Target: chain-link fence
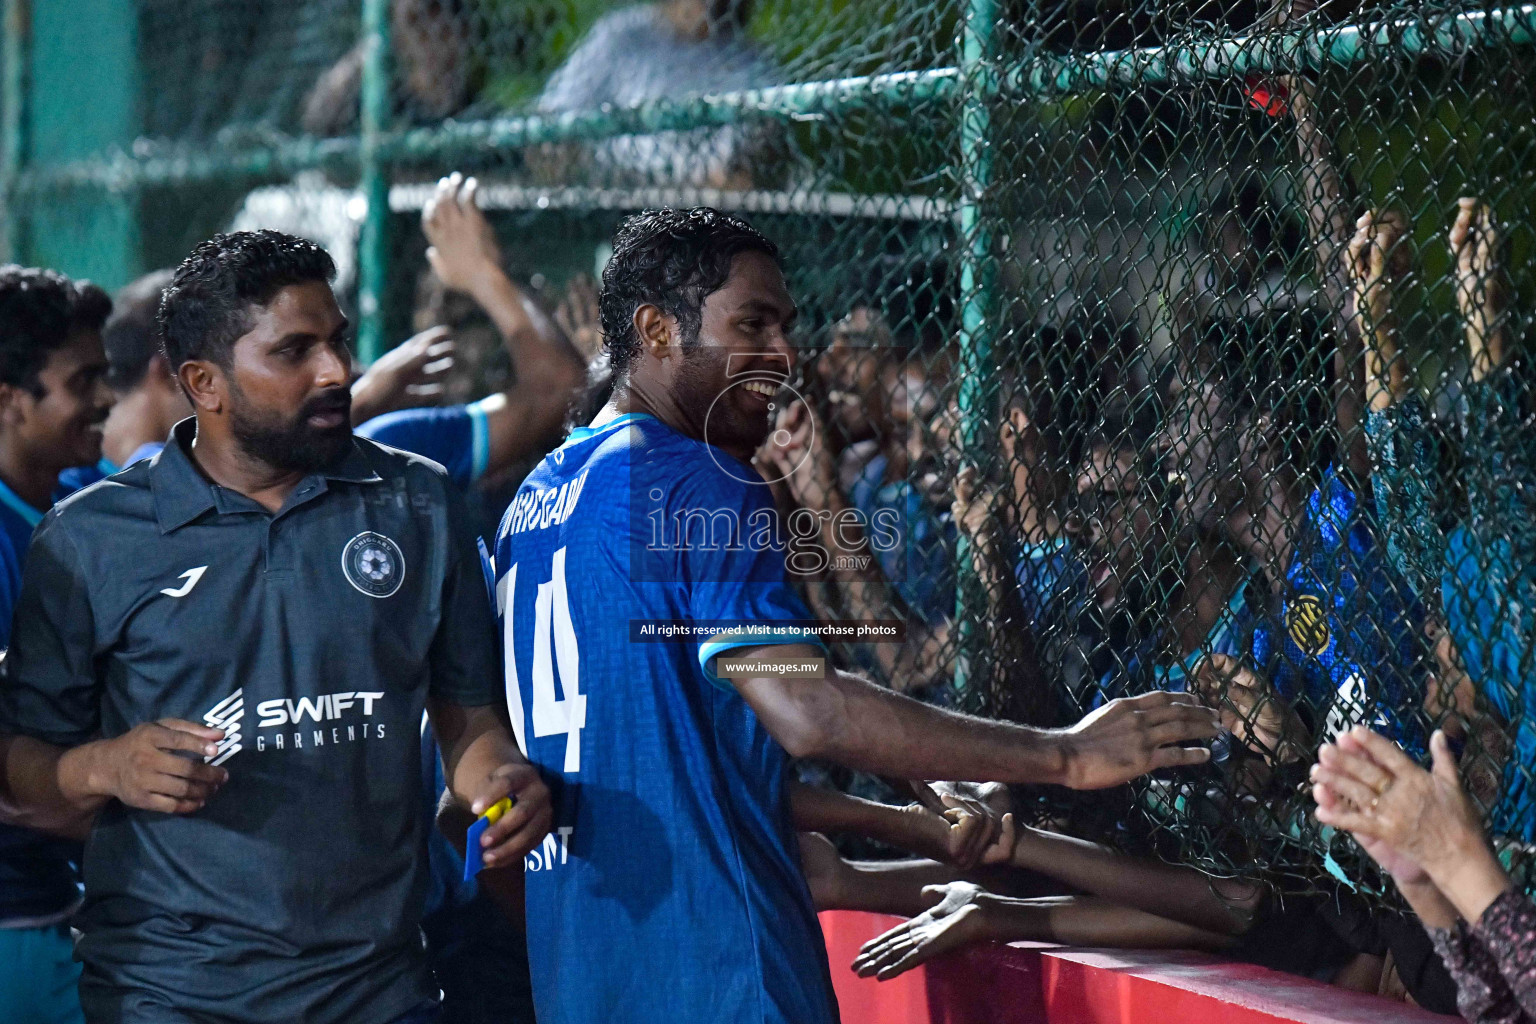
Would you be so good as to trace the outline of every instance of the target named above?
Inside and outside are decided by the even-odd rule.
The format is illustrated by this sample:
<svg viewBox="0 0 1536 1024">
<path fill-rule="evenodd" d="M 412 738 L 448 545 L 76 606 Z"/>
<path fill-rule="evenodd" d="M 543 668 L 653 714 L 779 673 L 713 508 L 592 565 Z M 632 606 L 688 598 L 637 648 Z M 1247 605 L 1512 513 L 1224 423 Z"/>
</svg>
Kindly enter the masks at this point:
<svg viewBox="0 0 1536 1024">
<path fill-rule="evenodd" d="M 905 691 L 970 710 L 1059 726 L 1115 696 L 1162 688 L 1199 690 L 1225 709 L 1230 729 L 1211 764 L 1090 798 L 1038 795 L 1036 818 L 1228 875 L 1262 876 L 1293 892 L 1337 880 L 1375 892 L 1382 881 L 1346 840 L 1318 829 L 1301 786 L 1317 745 L 1350 724 L 1370 724 L 1421 756 L 1436 725 L 1463 747 L 1464 772 L 1516 866 L 1536 831 L 1532 786 L 1536 547 L 1529 547 L 1530 396 L 1521 357 L 1536 214 L 1536 7 L 1419 2 L 1238 4 L 1028 0 L 676 0 L 625 7 L 596 0 L 142 0 L 117 4 L 134 40 L 116 59 L 133 101 L 103 142 L 60 142 L 68 82 L 39 49 L 64 28 L 54 0 L 9 0 L 5 51 L 7 239 L 13 257 L 70 261 L 107 232 L 124 255 L 115 265 L 76 260 L 112 282 L 178 259 L 195 241 L 227 226 L 273 226 L 313 236 L 336 253 L 364 359 L 434 321 L 460 329 L 459 399 L 493 390 L 509 371 L 489 330 L 430 277 L 417 218 L 436 178 L 452 169 L 477 175 L 512 275 L 558 306 L 571 333 L 595 340 L 587 293 L 617 221 L 642 207 L 709 205 L 744 214 L 780 244 L 801 315 L 800 396 L 761 460 L 824 553 L 800 579 L 818 615 L 907 623 L 902 643 L 839 644 L 837 657 Z"/>
</svg>

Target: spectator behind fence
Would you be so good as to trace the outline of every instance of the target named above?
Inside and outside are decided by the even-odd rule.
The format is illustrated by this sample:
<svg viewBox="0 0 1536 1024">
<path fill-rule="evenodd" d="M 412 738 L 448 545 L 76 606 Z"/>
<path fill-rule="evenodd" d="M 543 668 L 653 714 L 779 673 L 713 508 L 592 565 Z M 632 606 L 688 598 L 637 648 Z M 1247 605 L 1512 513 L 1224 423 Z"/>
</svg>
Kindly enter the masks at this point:
<svg viewBox="0 0 1536 1024">
<path fill-rule="evenodd" d="M 1085 685 L 1085 663 L 1092 653 L 1092 643 L 1081 642 L 1081 619 L 1086 612 L 1087 572 L 1064 533 L 1061 514 L 1066 487 L 1060 431 L 1050 407 L 1053 388 L 1025 385 L 1011 374 L 1001 374 L 996 404 L 1000 486 L 983 481 L 974 466 L 961 466 L 953 483 L 952 519 L 959 533 L 972 541 L 972 559 L 988 603 L 982 626 L 990 633 L 986 648 L 992 652 L 993 692 L 1008 694 L 1008 717 L 1049 726 L 1074 717 Z M 959 422 L 958 398 L 949 408 L 949 422 Z M 960 439 L 952 434 L 946 440 L 953 447 Z M 1054 680 L 1042 671 L 1049 664 Z"/>
<path fill-rule="evenodd" d="M 819 574 L 826 588 L 807 587 L 819 616 L 872 620 L 905 620 L 907 635 L 904 645 L 877 643 L 860 650 L 861 659 L 889 685 L 934 697 L 944 675 L 941 655 L 955 601 L 951 557 L 953 530 L 944 508 L 912 480 L 936 465 L 929 454 L 927 422 L 941 410 L 932 368 L 899 349 L 882 315 L 859 305 L 833 327 L 832 342 L 815 365 L 816 382 L 826 386 L 828 413 L 824 419 L 806 400 L 787 402 L 757 460 L 767 476 L 784 482 L 796 505 L 817 517 L 821 549 L 838 561 Z"/>
<path fill-rule="evenodd" d="M 1455 291 L 1464 329 L 1470 382 L 1465 389 L 1463 463 L 1466 505 L 1459 508 L 1445 496 L 1461 492 L 1438 481 L 1442 450 L 1437 429 L 1410 380 L 1393 309 L 1394 291 L 1411 267 L 1406 220 L 1394 212 L 1373 210 L 1360 218 L 1350 249 L 1358 322 L 1366 343 L 1369 435 L 1377 506 L 1393 556 L 1447 630 L 1443 644 L 1457 657 L 1498 721 L 1513 729 L 1511 756 L 1503 767 L 1502 793 L 1492 812 L 1493 831 L 1529 842 L 1536 837 L 1536 796 L 1528 771 L 1536 756 L 1536 681 L 1530 638 L 1536 634 L 1536 536 L 1531 527 L 1533 470 L 1524 368 L 1510 355 L 1509 286 L 1502 267 L 1502 235 L 1489 207 L 1476 198 L 1462 198 L 1448 236 L 1454 261 Z M 1493 730 L 1484 729 L 1473 757 L 1497 767 Z"/>
<path fill-rule="evenodd" d="M 45 270 L 7 266 L 0 269 L 0 649 L 9 646 L 13 613 L 33 529 L 61 492 L 61 473 L 73 467 L 92 466 L 102 457 L 102 424 L 113 400 L 104 378 L 109 370 L 100 335 L 112 302 L 98 287 Z M 0 784 L 0 876 L 0 1020 L 68 1023 L 81 1020 L 76 986 L 80 971 L 74 961 L 68 923 L 80 902 L 78 883 L 79 842 L 10 825 L 12 795 Z M 0 764 L 10 748 L 0 739 Z"/>
<path fill-rule="evenodd" d="M 1056 879 L 1054 893 L 1077 892 L 1087 896 L 1020 897 L 1007 895 L 1017 880 L 996 874 L 954 882 L 921 865 L 870 872 L 848 864 L 823 865 L 848 908 L 889 910 L 915 904 L 929 909 L 866 946 L 855 966 L 862 974 L 890 977 L 968 941 L 1032 939 L 1115 946 L 1190 946 L 1218 950 L 1286 970 L 1332 980 L 1358 953 L 1320 914 L 1320 901 L 1270 901 L 1261 883 L 1246 879 L 1216 879 L 1192 868 L 1170 866 L 1042 829 L 1021 829 L 1004 862 L 1023 871 Z M 1094 679 L 1078 698 L 1090 705 L 1112 694 L 1185 686 L 1187 674 L 1204 659 L 1241 654 L 1245 640 L 1242 596 L 1247 577 L 1216 535 L 1186 535 L 1174 543 L 1159 476 L 1141 459 L 1151 437 L 1146 424 L 1107 414 L 1089 437 L 1076 481 L 1077 497 L 1061 548 L 1075 568 L 1059 592 L 1036 595 L 1042 615 L 1025 614 L 992 641 L 1005 659 L 1029 654 L 1008 632 L 1071 630 Z M 966 470 L 957 485 L 956 519 L 984 551 L 1004 541 L 1003 523 L 987 514 L 995 502 L 974 492 L 975 471 Z M 1255 696 L 1249 717 L 1229 716 L 1242 738 L 1265 750 L 1280 750 L 1283 718 Z M 995 555 L 985 560 L 989 590 L 996 589 Z M 1182 587 L 1169 574 L 1170 556 L 1186 582 Z"/>
<path fill-rule="evenodd" d="M 1064 721 L 1112 696 L 1152 689 L 1151 668 L 1156 656 L 1155 621 L 1163 621 L 1157 584 L 1163 582 L 1159 567 L 1169 541 L 1166 514 L 1158 505 L 1137 448 L 1151 436 L 1119 418 L 1109 418 L 1090 434 L 1074 481 L 1075 499 L 1047 501 L 1040 491 L 1043 465 L 1023 469 L 1042 441 L 1027 412 L 1010 399 L 1006 429 L 1017 437 L 1003 437 L 1002 447 L 1013 469 L 1001 493 L 978 487 L 976 470 L 967 466 L 956 479 L 953 512 L 956 524 L 974 542 L 973 557 L 988 597 L 988 623 L 998 669 L 1007 676 L 1006 690 L 1017 710 Z"/>
<path fill-rule="evenodd" d="M 450 477 L 461 489 L 488 475 L 494 475 L 552 442 L 586 376 L 582 361 L 556 322 L 502 271 L 500 253 L 492 229 L 477 204 L 477 180 L 456 173 L 442 179 L 422 213 L 422 226 L 429 242 L 428 259 L 444 286 L 470 294 L 492 319 L 512 360 L 515 377 L 508 388 L 476 402 L 436 408 L 407 408 L 361 423 L 359 435 L 435 460 L 448 469 Z"/>
<path fill-rule="evenodd" d="M 1536 1020 L 1536 906 L 1515 886 L 1483 836 L 1476 811 L 1463 788 L 1445 733 L 1437 731 L 1429 743 L 1434 766 L 1426 772 L 1387 738 L 1359 726 L 1322 748 L 1311 774 L 1318 822 L 1351 832 L 1366 852 L 1391 874 L 1400 891 L 1431 932 L 1436 949 L 1457 983 L 1459 1011 L 1470 1024 L 1530 1024 Z"/>
<path fill-rule="evenodd" d="M 1072 937 L 1071 941 L 1119 944 L 1189 942 L 1324 978 L 1347 964 L 1349 976 L 1357 971 L 1351 956 L 1392 952 L 1413 995 L 1427 1005 L 1448 1007 L 1446 979 L 1429 967 L 1428 941 L 1412 922 L 1385 915 L 1365 915 L 1348 899 L 1341 910 L 1327 901 L 1268 902 L 1257 884 L 1232 882 L 1232 893 L 1221 893 L 1197 872 L 1157 879 L 1154 866 L 1064 837 L 1024 829 L 1012 861 L 1019 867 L 1043 872 L 1110 902 L 1013 902 L 964 882 L 928 895 L 937 905 L 867 948 L 859 967 L 888 977 L 977 934 L 1014 939 Z M 1258 611 L 1248 608 L 1249 570 L 1234 556 L 1220 516 L 1211 519 L 1214 528 L 1186 530 L 1177 546 L 1181 585 L 1157 578 L 1155 551 L 1168 542 L 1131 543 L 1164 517 L 1158 497 L 1146 494 L 1135 465 L 1141 446 L 1118 424 L 1090 445 L 1079 480 L 1079 513 L 1067 544 L 1097 569 L 1091 576 L 1095 609 L 1126 625 L 1110 633 L 1085 631 L 1085 645 L 1119 672 L 1102 677 L 1100 687 L 1114 693 L 1121 687 L 1180 687 L 1191 671 L 1202 690 L 1223 695 L 1231 710 L 1226 719 L 1238 738 L 1276 762 L 1297 762 L 1308 738 L 1287 702 L 1272 700 L 1264 677 L 1243 664 L 1249 636 L 1263 610 L 1264 588 L 1257 590 Z M 1277 453 L 1263 449 L 1272 440 L 1232 438 L 1218 403 L 1195 412 L 1175 402 L 1211 450 L 1191 462 L 1206 467 L 1221 449 L 1251 486 L 1261 484 Z M 986 514 L 996 500 L 973 500 L 974 472 L 965 473 L 957 490 L 956 520 L 964 529 L 997 535 L 999 523 Z M 1268 428 L 1283 436 L 1294 429 L 1274 411 Z M 1037 616 L 1021 616 L 1021 622 L 1053 630 L 1065 627 Z M 1021 656 L 1000 637 L 993 645 L 1015 661 Z M 884 873 L 883 885 L 899 887 L 898 874 Z M 835 887 L 848 891 L 861 888 L 844 878 Z M 1138 597 L 1138 582 L 1156 597 Z M 1130 600 L 1119 591 L 1135 587 Z M 1187 370 L 1184 379 L 1205 377 Z"/>
<path fill-rule="evenodd" d="M 159 321 L 166 354 L 195 409 L 160 454 L 61 502 L 41 523 L 28 563 L 0 694 L 7 818 L 35 828 L 89 836 L 86 901 L 78 916 L 81 1001 L 91 1022 L 161 1021 L 169 1013 L 259 1021 L 435 1020 L 438 998 L 426 975 L 418 926 L 425 873 L 418 731 L 425 706 L 441 740 L 453 794 L 477 813 L 510 794 L 518 803 L 487 831 L 486 864 L 513 868 L 548 829 L 548 793 L 494 710 L 502 699 L 494 626 L 474 541 L 441 467 L 352 436 L 346 323 L 329 285 L 335 264 L 314 244 L 275 232 L 243 232 L 203 242 L 180 267 L 161 301 Z"/>
<path fill-rule="evenodd" d="M 1251 637 L 1242 665 L 1209 665 L 1201 689 L 1260 700 L 1272 689 L 1313 736 L 1328 735 L 1357 722 L 1373 722 L 1420 750 L 1424 741 L 1419 715 L 1428 663 L 1421 628 L 1425 617 L 1412 587 L 1391 568 L 1347 470 L 1331 465 L 1318 476 L 1317 467 L 1331 450 L 1325 381 L 1331 366 L 1314 322 L 1301 313 L 1212 324 L 1207 343 L 1175 373 L 1163 442 L 1176 516 L 1189 527 L 1219 532 L 1256 575 L 1246 597 L 1245 634 Z M 1240 669 L 1242 686 L 1237 692 L 1225 686 Z M 1235 708 L 1245 718 L 1250 703 Z"/>
<path fill-rule="evenodd" d="M 596 22 L 564 63 L 549 79 L 534 108 L 541 113 L 598 110 L 606 106 L 626 107 L 660 101 L 685 102 L 688 98 L 776 85 L 780 74 L 763 51 L 745 36 L 754 0 L 662 0 L 611 11 Z M 620 136 L 595 144 L 589 158 L 598 175 L 621 175 L 645 183 L 745 189 L 761 183 L 765 152 L 771 145 L 767 129 L 749 124 Z M 564 174 L 582 173 L 574 159 Z"/>
<path fill-rule="evenodd" d="M 470 100 L 476 61 L 471 33 L 474 4 L 439 2 L 435 0 L 389 0 L 391 55 L 395 62 L 394 95 L 404 117 L 412 123 L 435 123 L 460 112 Z M 356 45 L 319 76 L 301 104 L 299 120 L 304 132 L 325 136 L 356 132 L 363 74 L 368 48 L 366 39 Z"/>
</svg>

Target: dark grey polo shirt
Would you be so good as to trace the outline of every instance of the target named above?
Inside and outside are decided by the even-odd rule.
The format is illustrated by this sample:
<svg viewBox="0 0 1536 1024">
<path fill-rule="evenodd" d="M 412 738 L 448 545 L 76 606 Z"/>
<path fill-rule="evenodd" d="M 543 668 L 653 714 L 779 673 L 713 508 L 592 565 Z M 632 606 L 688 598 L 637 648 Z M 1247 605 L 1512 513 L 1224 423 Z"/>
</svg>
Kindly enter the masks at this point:
<svg viewBox="0 0 1536 1024">
<path fill-rule="evenodd" d="M 425 697 L 478 707 L 503 700 L 495 624 L 479 556 L 441 467 L 360 438 L 339 468 L 304 479 L 276 515 L 201 476 L 187 454 L 195 423 L 182 422 L 165 451 L 56 505 L 36 531 L 25 573 L 0 706 L 0 729 L 66 745 L 120 735 L 138 723 L 169 716 L 223 727 L 228 735 L 215 761 L 230 771 L 230 782 L 196 815 L 173 816 L 108 805 L 86 846 L 81 996 L 91 1021 L 386 1022 L 431 998 L 417 924 L 425 892 L 425 832 L 420 806 L 419 731 Z"/>
</svg>

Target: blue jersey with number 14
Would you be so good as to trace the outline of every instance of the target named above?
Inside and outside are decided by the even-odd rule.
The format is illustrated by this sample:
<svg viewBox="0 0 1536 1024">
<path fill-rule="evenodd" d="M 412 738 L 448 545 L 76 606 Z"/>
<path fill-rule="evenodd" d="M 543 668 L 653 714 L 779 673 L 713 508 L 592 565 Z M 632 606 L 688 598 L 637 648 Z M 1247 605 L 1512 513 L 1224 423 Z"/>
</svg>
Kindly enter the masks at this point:
<svg viewBox="0 0 1536 1024">
<path fill-rule="evenodd" d="M 522 747 L 552 785 L 556 832 L 525 860 L 529 961 L 540 1024 L 672 1024 L 711 1021 L 819 1024 L 837 1019 L 825 951 L 802 870 L 788 808 L 787 756 L 732 685 L 713 676 L 711 658 L 732 647 L 803 640 L 790 630 L 775 637 L 727 635 L 731 629 L 811 617 L 785 581 L 784 551 L 772 539 L 774 520 L 766 488 L 751 468 L 644 415 L 632 413 L 597 428 L 579 430 L 527 477 L 498 529 L 495 562 L 510 716 Z"/>
</svg>

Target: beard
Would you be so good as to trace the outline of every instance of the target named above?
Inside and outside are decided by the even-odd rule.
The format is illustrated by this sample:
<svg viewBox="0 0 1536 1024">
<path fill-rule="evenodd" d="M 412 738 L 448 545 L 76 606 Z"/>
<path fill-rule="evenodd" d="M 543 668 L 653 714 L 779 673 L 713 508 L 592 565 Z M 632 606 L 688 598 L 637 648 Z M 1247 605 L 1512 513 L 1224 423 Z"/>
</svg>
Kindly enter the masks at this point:
<svg viewBox="0 0 1536 1024">
<path fill-rule="evenodd" d="M 255 408 L 237 386 L 231 383 L 230 431 L 235 441 L 248 456 L 279 470 L 308 474 L 333 466 L 342 460 L 351 448 L 353 435 L 350 419 L 351 394 L 348 388 L 335 388 L 315 396 L 305 402 L 292 418 L 283 418 L 281 414 Z M 310 416 L 337 411 L 345 414 L 344 421 L 335 428 L 315 428 L 308 423 Z"/>
<path fill-rule="evenodd" d="M 742 382 L 733 383 L 727 376 L 729 357 L 717 350 L 696 344 L 694 348 L 684 345 L 682 362 L 674 387 L 674 397 L 688 421 L 698 425 L 702 432 L 702 440 L 726 450 L 756 451 L 771 431 L 771 414 L 751 414 L 738 409 L 730 392 Z"/>
</svg>

